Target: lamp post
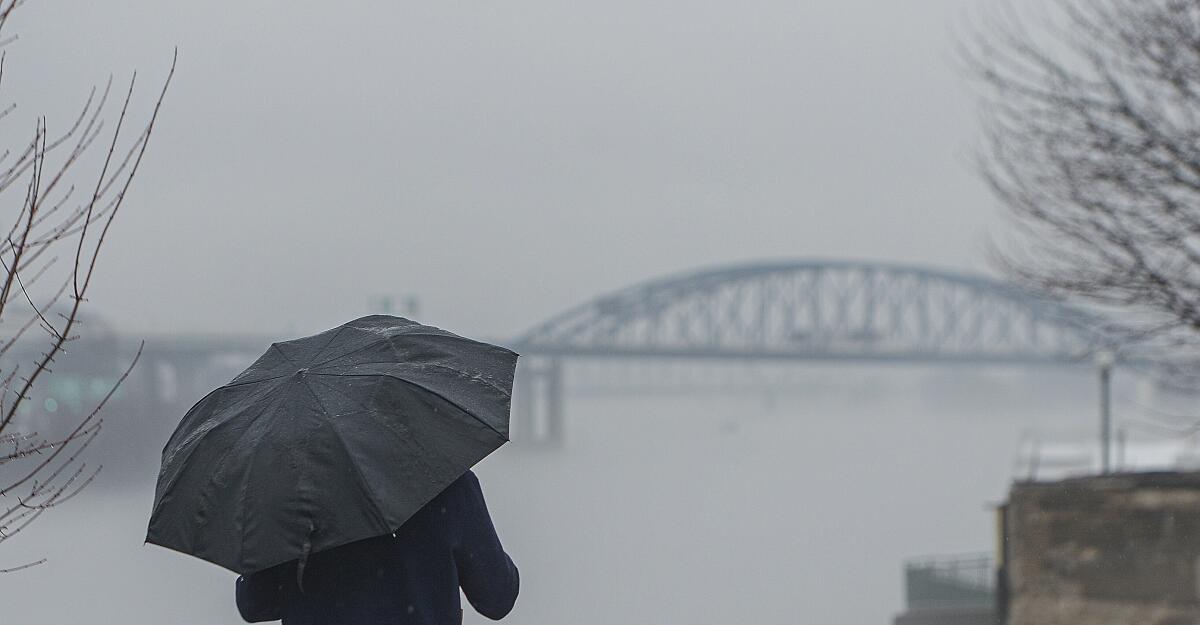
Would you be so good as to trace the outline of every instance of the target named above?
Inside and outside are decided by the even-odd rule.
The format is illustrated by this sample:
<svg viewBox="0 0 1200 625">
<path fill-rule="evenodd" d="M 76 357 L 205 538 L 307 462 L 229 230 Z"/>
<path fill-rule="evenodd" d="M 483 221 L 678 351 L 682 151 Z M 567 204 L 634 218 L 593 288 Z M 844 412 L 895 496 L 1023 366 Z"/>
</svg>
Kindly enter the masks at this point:
<svg viewBox="0 0 1200 625">
<path fill-rule="evenodd" d="M 1115 358 L 1112 352 L 1108 350 L 1102 350 L 1096 353 L 1095 360 L 1099 374 L 1100 412 L 1101 474 L 1108 474 L 1111 470 L 1112 427 L 1111 418 L 1111 375 Z"/>
</svg>

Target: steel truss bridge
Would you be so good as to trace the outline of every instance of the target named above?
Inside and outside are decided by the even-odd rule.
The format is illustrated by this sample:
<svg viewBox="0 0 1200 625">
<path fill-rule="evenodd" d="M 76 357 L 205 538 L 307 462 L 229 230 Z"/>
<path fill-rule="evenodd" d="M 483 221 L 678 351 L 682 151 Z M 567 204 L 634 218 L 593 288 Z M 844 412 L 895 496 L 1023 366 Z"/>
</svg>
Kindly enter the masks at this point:
<svg viewBox="0 0 1200 625">
<path fill-rule="evenodd" d="M 802 260 L 717 267 L 642 283 L 600 296 L 540 323 L 507 344 L 523 355 L 514 398 L 514 430 L 525 440 L 555 441 L 561 436 L 566 363 L 572 363 L 572 391 L 578 391 L 573 368 L 600 367 L 619 372 L 599 385 L 623 392 L 686 390 L 730 384 L 779 390 L 790 385 L 779 364 L 809 362 L 987 365 L 1089 365 L 1098 351 L 1115 349 L 1121 342 L 1100 330 L 1100 319 L 988 278 L 906 265 L 845 261 Z M 257 357 L 268 340 L 258 337 L 165 338 L 149 340 L 143 357 L 127 387 L 130 402 L 156 414 L 180 414 L 206 391 L 225 382 Z M 114 336 L 93 346 L 81 372 L 54 377 L 64 388 L 46 388 L 46 394 L 83 406 L 78 393 L 120 373 L 133 349 Z"/>
<path fill-rule="evenodd" d="M 1104 332 L 1099 317 L 1040 297 L 991 278 L 906 265 L 845 261 L 800 260 L 719 267 L 645 282 L 598 297 L 540 323 L 509 344 L 526 360 L 517 381 L 515 416 L 521 427 L 541 432 L 538 437 L 553 440 L 561 436 L 564 361 L 597 360 L 683 361 L 775 363 L 794 362 L 852 362 L 969 365 L 1040 365 L 1077 366 L 1091 364 L 1100 351 L 1116 351 L 1122 342 L 1115 334 Z"/>
</svg>

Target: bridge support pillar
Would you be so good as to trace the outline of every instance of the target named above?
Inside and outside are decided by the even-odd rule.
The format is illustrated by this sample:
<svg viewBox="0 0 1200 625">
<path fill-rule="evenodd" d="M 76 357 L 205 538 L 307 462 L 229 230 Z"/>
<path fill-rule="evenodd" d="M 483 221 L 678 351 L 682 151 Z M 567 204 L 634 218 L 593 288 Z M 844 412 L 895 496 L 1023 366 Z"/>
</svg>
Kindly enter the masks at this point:
<svg viewBox="0 0 1200 625">
<path fill-rule="evenodd" d="M 548 364 L 545 370 L 546 384 L 545 392 L 546 402 L 546 430 L 548 442 L 559 445 L 564 439 L 564 406 L 563 367 L 560 359 L 552 359 Z"/>
<path fill-rule="evenodd" d="M 561 444 L 564 438 L 564 394 L 563 365 L 560 359 L 555 358 L 543 359 L 531 358 L 520 362 L 514 382 L 512 426 L 512 440 L 522 444 L 546 446 L 555 446 Z"/>
</svg>

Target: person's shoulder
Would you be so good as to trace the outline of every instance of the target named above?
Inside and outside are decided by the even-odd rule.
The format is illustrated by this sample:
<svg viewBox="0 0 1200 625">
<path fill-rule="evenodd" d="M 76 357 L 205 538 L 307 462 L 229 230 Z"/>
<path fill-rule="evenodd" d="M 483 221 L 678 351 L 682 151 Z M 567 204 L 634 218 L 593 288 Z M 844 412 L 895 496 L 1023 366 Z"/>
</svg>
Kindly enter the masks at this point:
<svg viewBox="0 0 1200 625">
<path fill-rule="evenodd" d="M 473 472 L 474 471 L 468 469 L 462 476 L 460 476 L 456 482 L 457 485 L 478 488 L 480 484 L 478 478 Z"/>
<path fill-rule="evenodd" d="M 467 470 L 464 474 L 455 480 L 446 490 L 447 493 L 453 495 L 465 495 L 469 498 L 475 493 L 481 490 L 480 482 L 475 474 L 471 470 Z"/>
<path fill-rule="evenodd" d="M 473 493 L 480 490 L 480 485 L 478 479 L 472 471 L 468 470 L 467 472 L 458 478 L 439 493 L 436 499 L 444 503 L 451 503 L 471 498 Z"/>
</svg>

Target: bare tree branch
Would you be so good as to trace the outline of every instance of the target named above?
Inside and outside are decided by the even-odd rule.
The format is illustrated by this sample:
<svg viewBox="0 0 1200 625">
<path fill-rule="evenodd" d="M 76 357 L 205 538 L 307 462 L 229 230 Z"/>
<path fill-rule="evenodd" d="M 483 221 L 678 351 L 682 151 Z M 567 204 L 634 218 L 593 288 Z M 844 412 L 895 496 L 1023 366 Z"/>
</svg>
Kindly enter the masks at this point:
<svg viewBox="0 0 1200 625">
<path fill-rule="evenodd" d="M 104 428 L 100 414 L 127 379 L 143 353 L 140 346 L 126 369 L 92 408 L 71 417 L 73 422 L 48 428 L 59 433 L 44 435 L 18 429 L 18 414 L 34 413 L 31 403 L 54 373 L 54 365 L 67 354 L 67 346 L 79 337 L 81 317 L 109 233 L 142 162 L 176 66 L 176 52 L 147 119 L 136 132 L 129 132 L 131 106 L 136 96 L 136 74 L 130 80 L 110 133 L 104 137 L 113 82 L 111 76 L 102 90 L 91 89 L 81 109 L 64 131 L 52 133 L 47 119 L 37 118 L 30 141 L 0 153 L 0 199 L 8 196 L 15 216 L 0 244 L 0 325 L 9 329 L 0 340 L 0 545 L 18 534 L 48 510 L 69 501 L 94 482 L 102 467 L 86 464 L 83 457 Z M 23 0 L 0 0 L 0 48 L 16 40 L 4 32 L 14 11 L 23 4 Z M 46 341 L 38 356 L 29 360 L 30 329 L 40 325 Z M 96 157 L 89 156 L 102 136 L 106 143 L 91 175 L 83 171 Z M 58 266 L 56 252 L 69 244 L 71 252 L 67 266 Z M 16 104 L 0 104 L 0 122 L 11 120 Z M 38 561 L 0 569 L 0 573 L 20 571 L 42 563 Z M 0 87 L 8 61 L 6 52 L 0 52 Z M 86 183 L 92 192 L 80 199 L 75 190 Z M 34 288 L 45 276 L 50 276 L 51 289 Z M 7 324 L 8 317 L 20 310 L 18 324 Z"/>
<path fill-rule="evenodd" d="M 1200 0 L 1053 0 L 1036 4 L 1005 0 L 962 40 L 959 56 L 978 89 L 983 141 L 976 160 L 981 173 L 1021 234 L 1015 242 L 992 248 L 993 260 L 1016 281 L 1056 297 L 1103 308 L 1140 334 L 1200 361 Z"/>
</svg>

